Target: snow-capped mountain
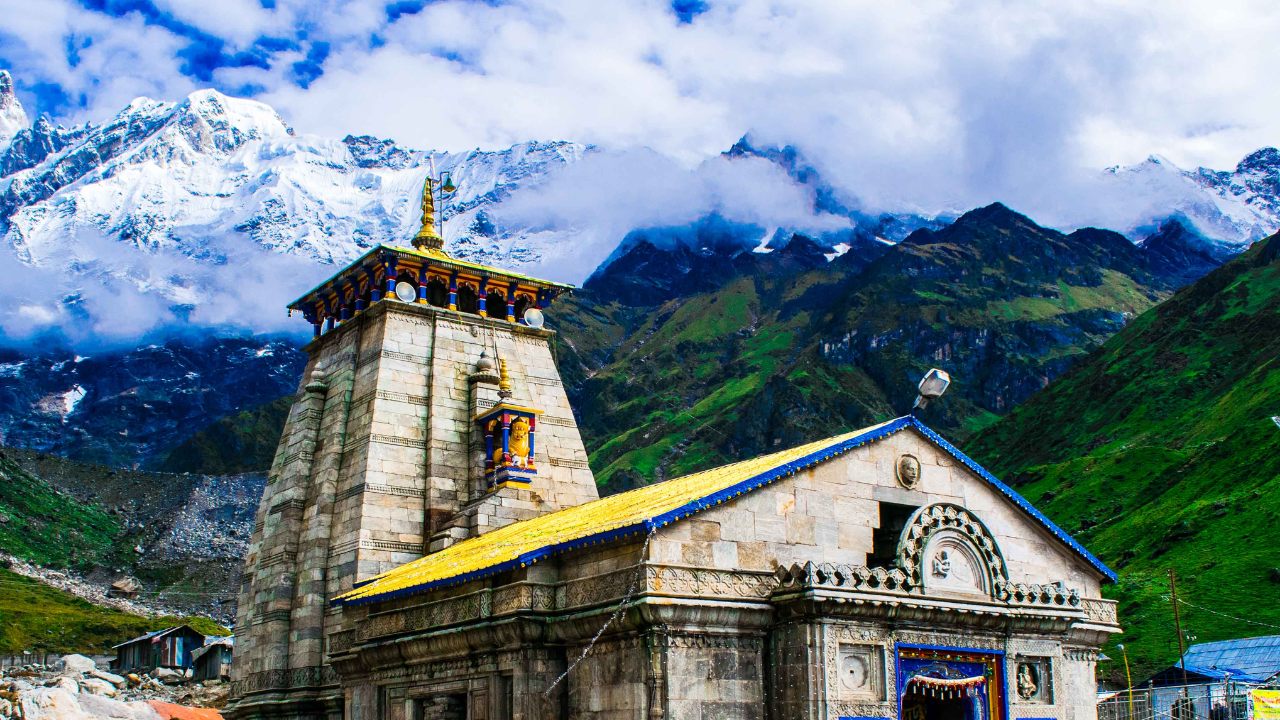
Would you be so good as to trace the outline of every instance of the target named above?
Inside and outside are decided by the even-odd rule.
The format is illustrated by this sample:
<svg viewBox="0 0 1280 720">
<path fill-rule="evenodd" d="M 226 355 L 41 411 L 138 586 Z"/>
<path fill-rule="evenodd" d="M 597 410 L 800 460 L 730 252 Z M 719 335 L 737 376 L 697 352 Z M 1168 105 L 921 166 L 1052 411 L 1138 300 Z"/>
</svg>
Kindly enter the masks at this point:
<svg viewBox="0 0 1280 720">
<path fill-rule="evenodd" d="M 201 256 L 210 239 L 241 233 L 265 248 L 329 263 L 343 264 L 378 243 L 403 243 L 416 232 L 422 184 L 433 161 L 438 172 L 450 172 L 458 189 L 443 205 L 444 234 L 454 255 L 508 267 L 544 262 L 571 247 L 572 230 L 507 228 L 489 212 L 515 189 L 534 186 L 557 169 L 581 159 L 589 148 L 570 142 L 526 143 L 498 152 L 421 152 L 397 146 L 393 141 L 350 136 L 341 141 L 296 133 L 266 104 L 202 90 L 175 104 L 140 97 L 102 126 L 53 127 L 45 118 L 15 133 L 0 158 L 0 231 L 21 261 L 37 266 L 67 261 L 67 240 L 89 230 L 147 251 L 174 250 L 185 256 Z M 8 86 L 0 85 L 0 105 L 25 126 L 25 116 Z"/>
<path fill-rule="evenodd" d="M 23 108 L 14 94 L 12 78 L 7 71 L 0 70 L 0 149 L 3 149 L 13 136 L 30 124 Z"/>
<path fill-rule="evenodd" d="M 1153 155 L 1137 166 L 1109 168 L 1110 179 L 1137 202 L 1148 206 L 1146 224 L 1135 228 L 1135 234 L 1144 235 L 1166 218 L 1182 219 L 1205 237 L 1237 248 L 1268 236 L 1280 229 L 1280 151 L 1271 146 L 1253 152 L 1240 161 L 1234 171 L 1219 171 L 1202 167 L 1194 171 L 1181 169 L 1164 157 Z"/>
<path fill-rule="evenodd" d="M 529 142 L 496 152 L 427 152 L 366 136 L 334 139 L 296 133 L 270 106 L 204 89 L 175 104 L 139 97 L 106 123 L 63 128 L 42 117 L 30 126 L 7 73 L 0 71 L 0 233 L 20 263 L 71 272 L 77 279 L 105 274 L 182 305 L 200 302 L 190 277 L 158 273 L 143 278 L 136 265 L 103 261 L 105 253 L 82 253 L 76 241 L 89 235 L 138 249 L 143 256 L 164 252 L 214 265 L 224 259 L 217 243 L 228 237 L 247 237 L 257 246 L 284 255 L 327 264 L 345 264 L 378 243 L 403 243 L 416 231 L 421 186 L 433 162 L 437 172 L 450 172 L 458 190 L 441 207 L 445 238 L 453 254 L 488 264 L 526 269 L 554 279 L 581 281 L 594 262 L 583 262 L 589 245 L 600 259 L 599 242 L 616 243 L 637 227 L 610 228 L 611 239 L 591 236 L 592 231 L 502 210 L 521 203 L 503 204 L 518 194 L 545 186 L 557 172 L 582 161 L 593 149 L 573 142 Z M 1104 176 L 1125 200 L 1125 229 L 1136 242 L 1173 217 L 1205 237 L 1235 248 L 1280 229 L 1280 153 L 1269 147 L 1247 156 L 1234 171 L 1185 171 L 1158 157 L 1135 167 L 1110 169 Z M 945 226 L 952 216 L 927 217 L 908 213 L 865 214 L 853 194 L 828 185 L 794 148 L 758 149 L 745 138 L 724 154 L 727 161 L 763 159 L 778 165 L 811 196 L 814 217 L 839 218 L 850 227 L 830 231 L 829 244 L 838 251 L 842 233 L 859 233 L 895 242 L 917 228 Z"/>
</svg>

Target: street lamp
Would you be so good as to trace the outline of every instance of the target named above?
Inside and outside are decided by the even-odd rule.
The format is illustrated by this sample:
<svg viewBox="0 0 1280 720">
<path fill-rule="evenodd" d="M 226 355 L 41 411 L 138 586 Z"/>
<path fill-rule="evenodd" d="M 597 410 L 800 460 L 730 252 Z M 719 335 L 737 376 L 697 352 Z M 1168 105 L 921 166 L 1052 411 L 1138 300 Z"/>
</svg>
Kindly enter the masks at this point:
<svg viewBox="0 0 1280 720">
<path fill-rule="evenodd" d="M 1134 720 L 1132 686 L 1130 671 L 1127 656 L 1127 652 L 1123 644 L 1118 644 L 1117 647 L 1122 652 L 1126 673 L 1126 677 L 1128 700 L 1129 720 Z"/>
<path fill-rule="evenodd" d="M 918 389 L 919 393 L 912 410 L 913 414 L 916 410 L 923 409 L 931 401 L 941 396 L 946 390 L 950 383 L 949 375 L 944 371 L 933 367 L 924 375 L 919 384 Z"/>
</svg>

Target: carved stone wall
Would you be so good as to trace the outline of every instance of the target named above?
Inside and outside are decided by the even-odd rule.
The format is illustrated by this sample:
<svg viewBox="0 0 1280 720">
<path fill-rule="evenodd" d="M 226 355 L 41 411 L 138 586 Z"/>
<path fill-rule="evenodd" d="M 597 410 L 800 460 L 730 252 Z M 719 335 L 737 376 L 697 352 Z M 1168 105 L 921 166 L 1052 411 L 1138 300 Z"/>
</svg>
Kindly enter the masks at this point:
<svg viewBox="0 0 1280 720">
<path fill-rule="evenodd" d="M 380 617 L 352 636 L 342 634 L 342 613 L 329 612 L 329 600 L 359 581 L 423 556 L 433 531 L 454 517 L 472 497 L 471 420 L 467 379 L 484 348 L 496 348 L 511 370 L 515 402 L 541 409 L 547 422 L 537 430 L 537 478 L 523 496 L 502 498 L 488 512 L 472 514 L 474 532 L 598 498 L 594 480 L 548 345 L 551 332 L 464 315 L 421 305 L 381 301 L 306 346 L 309 362 L 276 455 L 259 509 L 242 583 L 236 630 L 238 646 L 233 663 L 233 702 L 227 714 L 234 719 L 298 714 L 319 694 L 339 704 L 341 690 L 335 683 L 321 687 L 280 678 L 330 673 L 325 655 L 368 639 L 361 632 L 385 635 L 404 628 L 437 626 L 489 617 L 492 611 L 488 594 Z M 534 588 L 524 590 L 531 604 L 545 601 Z M 507 610 L 520 600 L 509 594 L 498 598 Z M 558 465 L 551 460 L 582 463 L 582 467 Z"/>
</svg>

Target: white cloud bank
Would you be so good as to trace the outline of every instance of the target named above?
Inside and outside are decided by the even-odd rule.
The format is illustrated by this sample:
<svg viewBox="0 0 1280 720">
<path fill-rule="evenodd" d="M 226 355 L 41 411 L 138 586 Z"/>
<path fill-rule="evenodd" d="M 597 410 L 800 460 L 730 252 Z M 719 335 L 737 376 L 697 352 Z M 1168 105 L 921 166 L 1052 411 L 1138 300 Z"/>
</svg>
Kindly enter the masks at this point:
<svg viewBox="0 0 1280 720">
<path fill-rule="evenodd" d="M 348 132 L 377 134 L 414 147 L 494 149 L 535 138 L 572 139 L 618 150 L 643 145 L 690 168 L 752 130 L 762 141 L 803 147 L 830 179 L 876 207 L 929 210 L 977 205 L 998 199 L 1047 216 L 1059 211 L 1066 179 L 1161 153 L 1182 166 L 1232 167 L 1248 151 L 1280 142 L 1280 87 L 1269 81 L 1280 68 L 1280 7 L 1268 2 L 963 2 L 935 0 L 915 3 L 708 1 L 706 11 L 682 25 L 667 3 L 588 0 L 527 0 L 507 4 L 443 0 L 392 21 L 385 2 L 248 2 L 219 4 L 166 0 L 155 4 L 174 18 L 227 40 L 227 50 L 246 47 L 257 37 L 306 37 L 297 51 L 273 54 L 271 68 L 221 68 L 213 76 L 222 88 L 254 86 L 301 131 L 340 137 Z M 56 82 L 87 105 L 65 111 L 75 119 L 103 118 L 140 93 L 172 100 L 202 84 L 179 72 L 186 40 L 133 14 L 113 20 L 68 0 L 0 0 L 9 48 L 0 53 L 20 78 Z M 323 75 L 302 89 L 289 69 L 313 40 L 331 44 Z M 93 38 L 73 68 L 66 59 L 66 37 Z"/>
</svg>

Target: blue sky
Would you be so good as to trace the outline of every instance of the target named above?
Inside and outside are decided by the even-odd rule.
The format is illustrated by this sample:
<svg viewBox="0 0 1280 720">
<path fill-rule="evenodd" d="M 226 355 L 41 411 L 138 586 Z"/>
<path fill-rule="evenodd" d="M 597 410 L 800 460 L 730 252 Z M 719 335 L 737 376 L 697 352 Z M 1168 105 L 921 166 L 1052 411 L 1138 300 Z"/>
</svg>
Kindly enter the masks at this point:
<svg viewBox="0 0 1280 720">
<path fill-rule="evenodd" d="M 905 4 L 835 0 L 789 3 L 764 0 L 672 0 L 622 3 L 597 0 L 302 2 L 284 0 L 0 0 L 0 67 L 11 70 L 30 115 L 47 114 L 59 122 L 103 121 L 138 95 L 175 101 L 204 86 L 270 103 L 299 131 L 326 135 L 373 134 L 425 149 L 498 148 L 529 139 L 570 139 L 616 148 L 649 147 L 689 168 L 720 152 L 749 130 L 764 143 L 795 143 L 821 164 L 826 175 L 874 205 L 965 206 L 1016 196 L 1048 175 L 1088 172 L 1162 153 L 1181 165 L 1229 168 L 1253 148 L 1280 143 L 1280 51 L 1274 41 L 1280 24 L 1275 3 L 1129 2 L 978 2 L 927 0 Z"/>
</svg>

